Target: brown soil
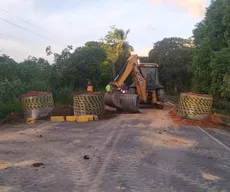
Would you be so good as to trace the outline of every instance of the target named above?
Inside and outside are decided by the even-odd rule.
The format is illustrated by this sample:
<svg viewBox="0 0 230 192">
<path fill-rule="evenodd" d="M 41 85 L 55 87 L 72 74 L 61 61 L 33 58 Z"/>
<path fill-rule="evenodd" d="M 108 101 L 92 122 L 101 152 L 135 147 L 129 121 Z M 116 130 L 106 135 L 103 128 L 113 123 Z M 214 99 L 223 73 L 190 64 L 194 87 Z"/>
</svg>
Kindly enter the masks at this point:
<svg viewBox="0 0 230 192">
<path fill-rule="evenodd" d="M 142 123 L 139 123 L 137 126 L 141 128 L 144 128 L 146 126 Z"/>
<path fill-rule="evenodd" d="M 73 116 L 74 114 L 74 112 L 73 107 L 69 106 L 58 106 L 60 107 L 56 107 L 52 110 L 51 115 L 52 116 Z"/>
<path fill-rule="evenodd" d="M 174 122 L 178 124 L 181 124 L 193 126 L 199 126 L 203 128 L 213 128 L 226 124 L 221 119 L 219 114 L 213 114 L 208 116 L 202 120 L 201 121 L 197 120 L 194 120 L 182 118 L 178 115 L 176 111 L 176 107 L 173 107 L 170 111 L 169 113 L 171 116 Z"/>
<path fill-rule="evenodd" d="M 8 167 L 8 163 L 4 162 L 5 161 L 0 161 L 0 170 L 3 169 L 4 169 Z"/>
<path fill-rule="evenodd" d="M 2 161 L 0 159 L 0 170 L 3 169 L 5 169 L 9 167 L 22 167 L 32 165 L 34 166 L 34 164 L 38 164 L 36 161 L 32 160 L 28 160 L 14 163 Z"/>
<path fill-rule="evenodd" d="M 0 125 L 7 124 L 11 124 L 24 123 L 25 121 L 22 113 L 11 113 L 4 118 L 5 119 L 0 120 Z"/>
<path fill-rule="evenodd" d="M 141 113 L 139 114 L 129 114 L 133 117 L 132 118 L 140 119 L 139 118 L 144 120 L 151 121 L 151 127 L 154 128 L 165 127 L 169 127 L 174 126 L 174 124 L 173 120 L 169 117 L 168 113 L 168 109 L 166 107 L 163 109 L 153 109 L 153 108 L 142 110 L 141 108 Z"/>
<path fill-rule="evenodd" d="M 203 178 L 207 180 L 215 181 L 221 179 L 219 177 L 211 174 L 206 173 L 202 173 Z"/>
<path fill-rule="evenodd" d="M 92 92 L 84 91 L 82 92 L 74 92 L 73 95 L 102 95 L 105 93 L 101 92 Z"/>
<path fill-rule="evenodd" d="M 185 148 L 194 146 L 197 143 L 193 140 L 190 140 L 183 138 L 172 136 L 165 133 L 160 134 L 156 133 L 152 132 L 154 133 L 149 133 L 141 137 L 141 141 L 147 143 L 151 145 L 158 146 L 162 147 L 171 148 L 185 147 Z"/>
<path fill-rule="evenodd" d="M 184 140 L 176 138 L 172 138 L 168 140 L 171 142 L 172 142 L 185 145 L 188 143 L 184 141 Z"/>
<path fill-rule="evenodd" d="M 44 95 L 53 94 L 49 92 L 43 92 L 35 91 L 31 91 L 25 94 L 21 95 L 21 99 L 23 97 L 36 96 Z"/>
<path fill-rule="evenodd" d="M 117 116 L 119 114 L 115 113 L 117 112 L 116 109 L 112 108 L 108 106 L 105 106 L 105 109 L 104 114 L 98 115 L 99 120 L 105 120 L 113 118 Z"/>
</svg>

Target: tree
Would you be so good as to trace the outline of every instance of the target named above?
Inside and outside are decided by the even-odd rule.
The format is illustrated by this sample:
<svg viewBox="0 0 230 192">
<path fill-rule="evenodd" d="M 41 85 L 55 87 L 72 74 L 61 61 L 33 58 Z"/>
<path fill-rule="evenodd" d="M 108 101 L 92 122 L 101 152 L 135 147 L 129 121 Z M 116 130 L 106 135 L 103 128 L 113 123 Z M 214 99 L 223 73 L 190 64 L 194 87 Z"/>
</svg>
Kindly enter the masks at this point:
<svg viewBox="0 0 230 192">
<path fill-rule="evenodd" d="M 125 31 L 121 29 L 117 29 L 115 26 L 111 26 L 110 29 L 110 30 L 103 40 L 101 41 L 104 42 L 104 48 L 106 51 L 109 62 L 113 63 L 112 64 L 113 74 L 114 78 L 116 75 L 116 70 L 115 66 L 116 62 L 120 59 L 118 58 L 125 55 L 130 55 L 133 50 L 133 48 L 127 41 L 127 37 L 130 31 L 130 30 Z"/>
<path fill-rule="evenodd" d="M 230 70 L 229 56 L 230 40 L 230 6 L 229 1 L 225 0 L 217 0 L 211 2 L 211 4 L 207 10 L 204 20 L 197 24 L 195 29 L 193 31 L 194 44 L 196 45 L 196 49 L 192 65 L 193 74 L 194 74 L 193 82 L 193 86 L 198 91 L 196 92 L 213 94 L 217 98 L 226 98 L 228 94 L 228 84 L 226 87 L 226 79 L 228 79 Z"/>
<path fill-rule="evenodd" d="M 18 78 L 18 64 L 12 59 L 8 56 L 4 54 L 1 56 L 0 57 L 0 81 L 5 80 L 3 79 L 13 80 Z"/>
<path fill-rule="evenodd" d="M 66 60 L 66 65 L 62 69 L 63 77 L 62 81 L 64 86 L 65 85 L 69 85 L 73 87 L 73 89 L 81 88 L 85 88 L 85 86 L 87 79 L 91 80 L 95 87 L 98 87 L 101 77 L 101 67 L 107 58 L 105 50 L 99 46 L 91 45 L 89 43 L 85 45 L 85 46 L 77 48 L 74 51 Z"/>
<path fill-rule="evenodd" d="M 101 63 L 100 68 L 100 73 L 101 77 L 99 81 L 98 80 L 98 85 L 103 87 L 107 85 L 108 83 L 109 82 L 110 82 L 113 77 L 112 73 L 112 69 L 110 63 L 108 59 L 105 60 L 105 61 Z M 106 44 L 104 42 L 90 41 L 85 43 L 85 47 L 92 48 L 98 48 L 102 50 L 106 53 L 106 58 L 108 58 L 106 51 Z"/>
<path fill-rule="evenodd" d="M 193 45 L 190 40 L 179 38 L 174 37 L 170 38 L 164 38 L 163 40 L 159 41 L 154 44 L 154 48 L 150 51 L 149 56 L 149 61 L 151 62 L 158 63 L 159 65 L 159 74 L 160 80 L 165 87 L 166 90 L 170 91 L 175 90 L 173 91 L 178 92 L 180 88 L 180 90 L 188 89 L 190 87 L 191 73 L 190 69 L 192 60 L 193 50 L 194 50 Z"/>
</svg>

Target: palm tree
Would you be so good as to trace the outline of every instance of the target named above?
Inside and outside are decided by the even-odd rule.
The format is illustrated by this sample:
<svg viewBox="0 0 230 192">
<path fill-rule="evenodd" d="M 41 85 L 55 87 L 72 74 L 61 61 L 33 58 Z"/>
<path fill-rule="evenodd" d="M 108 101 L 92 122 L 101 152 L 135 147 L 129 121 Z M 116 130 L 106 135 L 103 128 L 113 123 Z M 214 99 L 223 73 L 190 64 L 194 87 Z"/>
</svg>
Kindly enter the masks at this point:
<svg viewBox="0 0 230 192">
<path fill-rule="evenodd" d="M 128 34 L 130 33 L 130 29 L 129 29 L 126 31 L 122 29 L 116 29 L 114 32 L 116 37 L 118 37 L 117 39 L 118 41 L 116 42 L 117 46 L 117 48 L 122 49 L 125 53 L 129 53 L 129 54 L 134 50 L 132 46 L 126 41 L 127 39 Z"/>
<path fill-rule="evenodd" d="M 112 63 L 113 73 L 114 78 L 116 76 L 115 65 L 120 56 L 125 55 L 129 55 L 133 51 L 133 47 L 128 43 L 127 38 L 128 34 L 130 33 L 130 29 L 129 29 L 126 31 L 122 29 L 118 29 L 114 26 L 112 26 L 111 25 L 110 30 L 103 40 L 104 41 L 107 46 L 108 44 L 107 53 Z"/>
</svg>

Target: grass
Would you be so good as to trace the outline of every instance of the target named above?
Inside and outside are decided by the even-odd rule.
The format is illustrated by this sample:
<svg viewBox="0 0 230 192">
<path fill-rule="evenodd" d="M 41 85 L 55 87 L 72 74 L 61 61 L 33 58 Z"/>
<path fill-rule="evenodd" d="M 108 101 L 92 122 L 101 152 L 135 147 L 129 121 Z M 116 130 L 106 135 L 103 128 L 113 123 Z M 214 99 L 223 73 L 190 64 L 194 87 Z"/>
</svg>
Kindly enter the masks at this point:
<svg viewBox="0 0 230 192">
<path fill-rule="evenodd" d="M 230 113 L 230 109 L 222 109 L 214 108 L 213 111 L 215 113 L 224 115 L 228 115 L 229 117 Z"/>
<path fill-rule="evenodd" d="M 175 104 L 177 104 L 178 103 L 180 98 L 180 94 L 175 94 L 171 95 L 173 94 L 167 94 L 166 92 L 166 97 L 167 99 Z"/>
</svg>

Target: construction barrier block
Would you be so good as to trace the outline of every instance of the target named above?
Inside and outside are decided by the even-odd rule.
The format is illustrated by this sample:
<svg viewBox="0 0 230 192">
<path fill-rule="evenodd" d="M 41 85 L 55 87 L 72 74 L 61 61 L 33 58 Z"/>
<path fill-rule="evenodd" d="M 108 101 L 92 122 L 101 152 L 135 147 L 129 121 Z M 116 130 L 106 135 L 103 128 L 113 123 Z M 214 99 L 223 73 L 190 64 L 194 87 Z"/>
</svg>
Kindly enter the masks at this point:
<svg viewBox="0 0 230 192">
<path fill-rule="evenodd" d="M 89 115 L 88 117 L 88 121 L 94 121 L 94 116 L 93 115 Z"/>
<path fill-rule="evenodd" d="M 77 122 L 88 122 L 89 120 L 88 116 L 78 116 L 76 119 Z"/>
<path fill-rule="evenodd" d="M 36 120 L 35 118 L 27 118 L 26 123 L 29 124 L 34 124 Z"/>
<path fill-rule="evenodd" d="M 75 122 L 76 120 L 76 116 L 66 116 L 66 121 L 69 122 Z"/>
<path fill-rule="evenodd" d="M 57 122 L 64 122 L 65 121 L 64 116 L 51 116 L 50 121 Z"/>
</svg>

